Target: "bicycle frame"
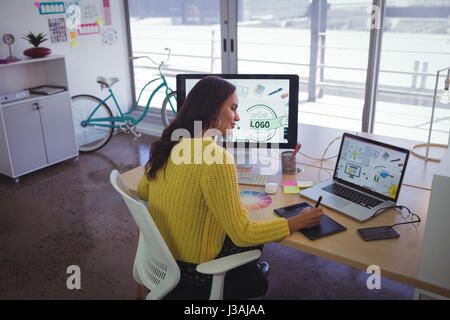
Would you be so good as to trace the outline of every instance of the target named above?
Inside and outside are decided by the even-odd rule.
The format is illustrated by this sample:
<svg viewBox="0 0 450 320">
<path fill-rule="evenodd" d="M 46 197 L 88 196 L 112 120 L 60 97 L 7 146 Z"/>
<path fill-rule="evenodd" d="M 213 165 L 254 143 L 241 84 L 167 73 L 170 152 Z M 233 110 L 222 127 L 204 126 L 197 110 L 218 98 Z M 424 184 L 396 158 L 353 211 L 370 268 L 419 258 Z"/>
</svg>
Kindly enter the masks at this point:
<svg viewBox="0 0 450 320">
<path fill-rule="evenodd" d="M 127 113 L 123 113 L 117 101 L 111 88 L 109 88 L 109 95 L 105 99 L 100 102 L 86 120 L 82 121 L 81 124 L 83 126 L 92 125 L 113 128 L 120 128 L 126 125 L 131 125 L 135 126 L 141 122 L 146 115 L 150 107 L 150 104 L 155 94 L 160 90 L 165 87 L 165 92 L 166 96 L 167 96 L 174 91 L 169 87 L 165 78 L 161 71 L 161 64 L 159 67 L 160 77 L 150 80 L 142 89 L 136 102 L 131 109 Z M 130 115 L 137 107 L 142 94 L 148 85 L 158 80 L 161 80 L 162 82 L 152 93 L 149 98 L 145 107 L 140 117 L 136 119 Z M 110 99 L 112 98 L 120 115 L 121 116 L 98 118 L 92 118 L 93 116 L 101 105 Z M 119 125 L 112 125 L 104 122 L 119 122 Z M 171 101 L 169 100 L 170 105 L 173 111 L 176 113 L 173 106 Z"/>
</svg>

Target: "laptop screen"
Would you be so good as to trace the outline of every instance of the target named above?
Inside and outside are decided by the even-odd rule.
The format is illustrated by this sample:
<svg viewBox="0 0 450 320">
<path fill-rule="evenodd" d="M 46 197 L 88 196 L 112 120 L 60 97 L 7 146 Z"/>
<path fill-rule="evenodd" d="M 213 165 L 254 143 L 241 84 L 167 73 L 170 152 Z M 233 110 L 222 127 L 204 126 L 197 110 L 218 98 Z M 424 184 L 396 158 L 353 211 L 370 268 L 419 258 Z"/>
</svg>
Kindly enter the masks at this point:
<svg viewBox="0 0 450 320">
<path fill-rule="evenodd" d="M 409 151 L 401 148 L 399 148 L 356 136 L 344 135 L 334 176 L 334 177 L 345 181 L 384 196 L 392 200 L 396 201 L 402 180 L 404 171 L 408 159 Z"/>
</svg>

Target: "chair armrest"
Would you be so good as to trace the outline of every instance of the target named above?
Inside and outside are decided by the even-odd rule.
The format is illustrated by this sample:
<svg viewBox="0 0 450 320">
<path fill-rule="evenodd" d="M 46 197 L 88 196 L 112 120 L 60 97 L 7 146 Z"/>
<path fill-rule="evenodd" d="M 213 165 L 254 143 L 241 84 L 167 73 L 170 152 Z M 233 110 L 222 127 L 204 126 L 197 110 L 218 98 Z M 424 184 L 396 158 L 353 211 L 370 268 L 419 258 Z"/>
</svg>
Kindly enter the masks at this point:
<svg viewBox="0 0 450 320">
<path fill-rule="evenodd" d="M 205 274 L 221 274 L 259 258 L 261 254 L 261 251 L 257 249 L 248 251 L 231 255 L 213 260 L 199 264 L 196 269 L 199 272 Z"/>
</svg>

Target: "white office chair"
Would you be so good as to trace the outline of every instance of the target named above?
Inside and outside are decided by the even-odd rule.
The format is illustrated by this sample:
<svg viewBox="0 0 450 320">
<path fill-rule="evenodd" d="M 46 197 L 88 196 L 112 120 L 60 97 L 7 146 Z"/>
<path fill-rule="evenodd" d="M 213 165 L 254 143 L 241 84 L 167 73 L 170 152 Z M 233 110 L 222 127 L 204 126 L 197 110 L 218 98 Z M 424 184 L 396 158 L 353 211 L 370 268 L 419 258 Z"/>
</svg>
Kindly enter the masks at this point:
<svg viewBox="0 0 450 320">
<path fill-rule="evenodd" d="M 126 204 L 139 228 L 139 239 L 137 251 L 134 263 L 133 276 L 136 282 L 146 287 L 150 292 L 146 297 L 146 299 L 156 300 L 161 299 L 174 289 L 180 279 L 180 270 L 174 258 L 150 215 L 144 202 L 133 198 L 120 176 L 120 174 L 117 170 L 113 170 L 110 175 L 110 182 L 116 190 L 122 197 Z M 213 275 L 210 300 L 221 300 L 223 297 L 223 288 L 226 272 L 254 260 L 258 259 L 261 254 L 260 250 L 252 250 L 216 259 L 197 265 L 197 271 L 201 273 Z"/>
</svg>

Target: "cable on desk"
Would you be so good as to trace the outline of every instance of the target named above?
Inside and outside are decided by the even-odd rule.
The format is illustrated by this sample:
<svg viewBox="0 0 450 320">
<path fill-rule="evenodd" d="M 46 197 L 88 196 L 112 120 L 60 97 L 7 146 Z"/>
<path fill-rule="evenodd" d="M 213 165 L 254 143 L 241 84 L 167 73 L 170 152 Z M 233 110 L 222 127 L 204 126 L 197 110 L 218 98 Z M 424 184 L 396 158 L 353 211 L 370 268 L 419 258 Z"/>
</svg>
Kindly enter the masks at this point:
<svg viewBox="0 0 450 320">
<path fill-rule="evenodd" d="M 320 165 L 318 173 L 317 178 L 318 181 L 322 181 L 320 178 L 320 174 L 322 170 L 329 170 L 328 168 L 324 168 L 323 166 L 323 162 L 337 157 L 337 155 L 331 157 L 325 158 L 325 156 L 328 150 L 334 142 L 339 140 L 343 137 L 342 136 L 338 136 L 332 140 L 331 141 L 325 149 L 323 153 L 321 158 L 319 159 L 314 158 L 307 155 L 301 152 L 299 152 L 299 153 L 308 158 L 314 160 L 320 161 Z"/>
<path fill-rule="evenodd" d="M 315 158 L 307 155 L 299 151 L 298 153 L 309 159 L 317 161 L 320 161 L 320 165 L 317 177 L 317 180 L 322 181 L 320 178 L 320 174 L 322 170 L 330 170 L 332 171 L 333 169 L 323 167 L 323 162 L 337 157 L 338 155 L 333 156 L 326 158 L 325 157 L 326 154 L 328 150 L 334 142 L 339 140 L 342 139 L 342 136 L 338 136 L 332 140 L 331 141 L 327 146 L 324 151 L 321 158 Z M 298 162 L 296 161 L 297 164 L 302 164 L 304 163 Z M 278 160 L 282 158 L 278 155 Z M 276 158 L 271 156 L 271 158 L 276 159 Z M 305 164 L 303 165 L 307 165 L 309 164 Z"/>
<path fill-rule="evenodd" d="M 406 209 L 408 213 L 408 214 L 406 218 L 411 218 L 409 217 L 413 216 L 417 218 L 417 220 L 413 221 L 398 223 L 394 224 L 390 226 L 391 228 L 395 226 L 407 224 L 416 223 L 420 223 L 421 221 L 420 217 L 416 214 L 412 212 L 411 211 L 408 207 L 401 205 L 396 205 L 394 206 L 386 207 L 378 209 L 372 216 L 372 218 L 377 216 L 377 214 L 381 211 L 387 210 L 390 209 L 400 209 L 403 217 L 403 211 L 401 210 Z"/>
</svg>

